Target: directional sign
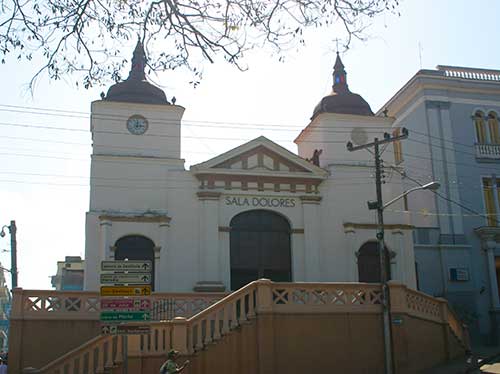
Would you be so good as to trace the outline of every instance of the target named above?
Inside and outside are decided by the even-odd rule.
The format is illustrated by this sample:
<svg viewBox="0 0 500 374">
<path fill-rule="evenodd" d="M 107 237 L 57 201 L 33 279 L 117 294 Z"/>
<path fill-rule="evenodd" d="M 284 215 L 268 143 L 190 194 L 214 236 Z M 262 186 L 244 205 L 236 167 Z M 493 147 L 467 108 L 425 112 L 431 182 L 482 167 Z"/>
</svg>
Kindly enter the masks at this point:
<svg viewBox="0 0 500 374">
<path fill-rule="evenodd" d="M 101 284 L 149 284 L 151 281 L 151 275 L 148 273 L 101 273 L 100 278 Z"/>
<path fill-rule="evenodd" d="M 145 285 L 143 286 L 101 286 L 100 291 L 100 296 L 147 296 L 151 295 L 151 285 Z"/>
<path fill-rule="evenodd" d="M 100 321 L 113 322 L 138 321 L 148 321 L 152 318 L 149 311 L 134 311 L 128 312 L 104 311 L 106 312 L 101 312 L 100 317 Z"/>
<path fill-rule="evenodd" d="M 138 335 L 149 334 L 151 331 L 150 326 L 136 325 L 112 325 L 109 324 L 101 326 L 101 331 L 103 335 L 109 334 Z"/>
<path fill-rule="evenodd" d="M 105 335 L 110 334 L 115 334 L 117 333 L 117 329 L 118 325 L 101 325 L 101 333 Z"/>
<path fill-rule="evenodd" d="M 147 310 L 151 309 L 152 304 L 150 299 L 142 298 L 130 298 L 126 299 L 102 298 L 100 301 L 101 310 Z"/>
<path fill-rule="evenodd" d="M 152 265 L 151 261 L 146 260 L 142 261 L 125 261 L 117 260 L 115 261 L 101 261 L 101 270 L 105 271 L 126 272 L 124 271 L 133 272 L 151 272 Z"/>
</svg>

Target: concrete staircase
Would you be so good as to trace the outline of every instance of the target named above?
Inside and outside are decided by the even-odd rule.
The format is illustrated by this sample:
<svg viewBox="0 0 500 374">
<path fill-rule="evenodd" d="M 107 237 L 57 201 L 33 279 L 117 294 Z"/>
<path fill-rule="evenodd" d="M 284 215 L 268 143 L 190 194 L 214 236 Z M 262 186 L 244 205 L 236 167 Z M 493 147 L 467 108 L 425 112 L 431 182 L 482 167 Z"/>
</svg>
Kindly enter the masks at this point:
<svg viewBox="0 0 500 374">
<path fill-rule="evenodd" d="M 169 349 L 175 349 L 192 362 L 185 374 L 201 374 L 215 372 L 219 374 L 262 374 L 320 372 L 333 369 L 337 372 L 378 374 L 383 372 L 380 322 L 381 314 L 380 285 L 359 283 L 274 283 L 268 280 L 260 280 L 251 283 L 208 307 L 189 319 L 178 317 L 171 320 L 150 323 L 151 334 L 122 336 L 99 335 L 32 373 L 55 374 L 123 374 L 124 359 L 128 364 L 128 373 L 156 374 Z M 397 373 L 417 373 L 419 368 L 432 366 L 462 355 L 468 348 L 467 332 L 443 299 L 436 299 L 397 283 L 391 283 L 391 312 L 398 322 L 393 325 L 393 336 Z M 359 357 L 354 363 L 350 357 Z M 422 373 L 432 373 L 429 368 Z M 435 371 L 440 374 L 452 373 Z"/>
</svg>

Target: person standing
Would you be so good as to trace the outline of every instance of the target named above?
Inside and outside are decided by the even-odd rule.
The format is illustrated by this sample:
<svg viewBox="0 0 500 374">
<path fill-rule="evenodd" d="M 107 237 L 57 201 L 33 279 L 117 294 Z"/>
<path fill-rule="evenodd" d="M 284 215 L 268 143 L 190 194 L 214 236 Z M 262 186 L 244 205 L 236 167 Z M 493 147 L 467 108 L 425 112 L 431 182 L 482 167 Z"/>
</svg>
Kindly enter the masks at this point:
<svg viewBox="0 0 500 374">
<path fill-rule="evenodd" d="M 164 362 L 160 368 L 160 374 L 170 374 L 179 373 L 189 364 L 189 360 L 186 360 L 183 365 L 179 367 L 176 361 L 179 355 L 178 351 L 172 349 L 168 352 L 167 357 L 167 361 Z M 2 374 L 1 371 L 0 374 Z"/>
<path fill-rule="evenodd" d="M 7 363 L 4 359 L 0 359 L 0 374 L 6 374 L 8 373 L 7 369 L 8 369 Z"/>
</svg>

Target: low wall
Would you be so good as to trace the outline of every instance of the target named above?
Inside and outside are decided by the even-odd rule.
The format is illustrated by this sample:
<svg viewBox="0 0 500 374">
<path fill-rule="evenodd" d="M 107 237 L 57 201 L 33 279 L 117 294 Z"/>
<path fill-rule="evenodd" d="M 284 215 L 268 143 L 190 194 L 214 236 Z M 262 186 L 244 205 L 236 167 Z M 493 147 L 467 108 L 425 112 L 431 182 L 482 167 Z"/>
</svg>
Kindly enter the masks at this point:
<svg viewBox="0 0 500 374">
<path fill-rule="evenodd" d="M 100 334 L 100 325 L 99 321 L 35 320 L 10 320 L 10 327 L 9 350 L 9 372 L 16 373 L 21 373 L 23 368 L 30 367 L 40 368 L 47 363 L 59 357 L 63 354 L 77 347 Z"/>
<path fill-rule="evenodd" d="M 384 360 L 381 297 L 380 285 L 357 283 L 274 283 L 268 280 L 261 280 L 251 283 L 188 319 L 181 317 L 168 321 L 151 323 L 151 335 L 128 336 L 129 371 L 145 374 L 156 374 L 168 351 L 172 348 L 179 350 L 183 356 L 192 361 L 185 373 L 194 374 L 216 373 L 221 374 L 292 374 L 336 372 L 347 373 L 384 373 Z M 407 288 L 400 284 L 390 283 L 392 341 L 394 362 L 397 373 L 413 374 L 445 362 L 464 353 L 466 345 L 466 331 L 444 301 Z M 28 365 L 41 368 L 49 359 L 35 361 L 30 355 L 43 356 L 44 350 L 51 350 L 49 328 L 53 329 L 54 335 L 60 334 L 53 342 L 61 350 L 60 344 L 73 341 L 71 335 L 84 336 L 79 330 L 85 326 L 86 332 L 94 331 L 88 324 L 93 321 L 81 321 L 72 325 L 62 321 L 35 321 L 25 320 L 14 326 L 23 339 L 34 339 L 33 347 L 24 340 L 15 339 L 10 342 L 18 345 L 14 357 L 22 357 L 13 371 Z M 112 337 L 108 335 L 99 337 L 43 367 L 40 373 L 51 374 L 64 372 L 84 363 L 99 372 L 117 362 L 112 374 L 121 374 L 121 349 L 113 350 Z M 37 351 L 38 342 L 48 344 Z"/>
<path fill-rule="evenodd" d="M 16 373 L 21 373 L 23 368 L 28 367 L 39 368 L 81 345 L 100 334 L 100 298 L 98 292 L 70 291 L 38 290 L 25 290 L 17 287 L 13 292 L 13 301 L 10 321 L 9 356 L 9 371 Z M 174 318 L 176 316 L 190 317 L 224 297 L 226 293 L 156 293 L 151 296 L 153 307 L 153 319 L 161 320 Z"/>
<path fill-rule="evenodd" d="M 335 314 L 331 315 L 259 315 L 254 324 L 242 326 L 241 330 L 224 337 L 221 341 L 190 357 L 191 365 L 185 374 L 204 374 L 208 373 L 229 374 L 292 374 L 336 372 L 346 374 L 357 374 L 361 373 L 380 374 L 384 373 L 381 315 L 368 314 Z M 447 361 L 446 341 L 446 332 L 441 324 L 403 316 L 403 323 L 393 328 L 393 342 L 396 373 L 415 373 Z M 158 361 L 142 373 L 157 373 L 162 362 Z"/>
</svg>

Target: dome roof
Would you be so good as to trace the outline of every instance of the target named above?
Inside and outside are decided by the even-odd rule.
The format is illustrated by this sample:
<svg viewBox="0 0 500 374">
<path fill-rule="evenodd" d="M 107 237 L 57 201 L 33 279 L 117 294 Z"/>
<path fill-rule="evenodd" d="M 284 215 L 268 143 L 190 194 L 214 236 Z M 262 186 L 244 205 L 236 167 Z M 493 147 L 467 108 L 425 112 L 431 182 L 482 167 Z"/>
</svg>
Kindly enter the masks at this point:
<svg viewBox="0 0 500 374">
<path fill-rule="evenodd" d="M 124 82 L 119 82 L 110 87 L 104 100 L 109 101 L 125 102 L 151 104 L 170 104 L 167 100 L 164 91 L 148 82 L 145 76 L 145 66 L 146 60 L 144 50 L 142 43 L 138 41 L 133 54 L 132 65 L 128 78 Z"/>
<path fill-rule="evenodd" d="M 335 113 L 350 114 L 372 116 L 374 115 L 369 105 L 360 95 L 350 92 L 347 94 L 340 94 L 333 92 L 329 95 L 324 97 L 315 108 L 311 120 L 321 113 Z"/>
<path fill-rule="evenodd" d="M 331 94 L 324 97 L 315 108 L 312 115 L 311 120 L 321 113 L 335 113 L 359 115 L 372 116 L 374 115 L 368 103 L 359 95 L 351 92 L 348 87 L 346 79 L 346 71 L 338 53 L 338 51 L 333 73 L 334 83 Z"/>
</svg>

